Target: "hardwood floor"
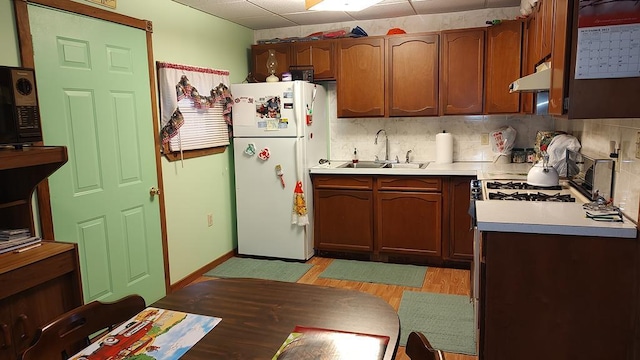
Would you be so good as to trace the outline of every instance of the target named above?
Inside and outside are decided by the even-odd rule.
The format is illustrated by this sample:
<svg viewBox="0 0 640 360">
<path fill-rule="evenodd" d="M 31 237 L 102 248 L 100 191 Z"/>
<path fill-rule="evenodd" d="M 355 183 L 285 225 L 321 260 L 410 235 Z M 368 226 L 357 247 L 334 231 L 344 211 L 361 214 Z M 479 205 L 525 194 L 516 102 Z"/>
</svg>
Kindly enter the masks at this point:
<svg viewBox="0 0 640 360">
<path fill-rule="evenodd" d="M 323 272 L 333 259 L 327 258 L 315 257 L 306 262 L 314 266 L 297 282 L 302 283 L 352 289 L 369 293 L 380 297 L 386 301 L 397 311 L 401 300 L 403 290 L 407 290 L 443 293 L 461 295 L 469 295 L 470 287 L 469 270 L 429 267 L 423 285 L 421 289 L 394 285 L 378 284 L 321 278 L 317 277 Z M 445 353 L 446 360 L 477 360 L 477 356 L 471 356 L 459 354 Z M 406 356 L 404 347 L 399 347 L 398 351 L 396 355 L 396 360 L 409 360 L 409 356 Z M 211 279 L 206 277 L 200 277 L 196 282 Z"/>
</svg>

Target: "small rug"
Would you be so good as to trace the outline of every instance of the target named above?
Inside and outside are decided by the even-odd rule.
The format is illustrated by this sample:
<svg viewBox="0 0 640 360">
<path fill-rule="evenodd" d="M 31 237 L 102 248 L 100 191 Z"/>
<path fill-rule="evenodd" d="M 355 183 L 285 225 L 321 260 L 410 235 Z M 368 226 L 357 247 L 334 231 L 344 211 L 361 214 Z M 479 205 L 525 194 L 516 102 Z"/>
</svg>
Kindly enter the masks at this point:
<svg viewBox="0 0 640 360">
<path fill-rule="evenodd" d="M 415 331 L 423 332 L 434 348 L 446 352 L 457 353 L 471 355 L 476 355 L 476 338 L 473 307 L 467 296 L 420 292 L 404 291 L 398 311 L 401 326 L 400 345 L 405 346 L 410 332 Z"/>
<path fill-rule="evenodd" d="M 252 278 L 290 282 L 296 282 L 314 265 L 295 262 L 290 262 L 279 260 L 271 260 L 233 257 L 203 275 L 206 276 L 225 278 Z"/>
<path fill-rule="evenodd" d="M 427 267 L 423 266 L 410 265 L 348 260 L 334 259 L 331 263 L 318 277 L 364 282 L 379 283 L 415 287 L 422 287 L 427 269 Z"/>
</svg>

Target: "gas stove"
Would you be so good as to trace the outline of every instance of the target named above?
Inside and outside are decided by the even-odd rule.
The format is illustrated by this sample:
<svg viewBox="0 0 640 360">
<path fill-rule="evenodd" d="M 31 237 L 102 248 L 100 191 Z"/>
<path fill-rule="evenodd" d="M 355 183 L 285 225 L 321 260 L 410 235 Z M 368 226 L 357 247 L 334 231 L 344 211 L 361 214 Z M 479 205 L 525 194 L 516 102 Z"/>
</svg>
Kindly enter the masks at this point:
<svg viewBox="0 0 640 360">
<path fill-rule="evenodd" d="M 496 200 L 519 201 L 558 202 L 576 202 L 575 194 L 565 181 L 556 186 L 547 187 L 533 186 L 524 182 L 509 180 L 487 180 L 485 181 L 478 181 L 482 184 L 475 184 L 482 190 L 482 197 L 478 196 L 477 200 Z M 472 183 L 472 194 L 474 186 Z"/>
</svg>

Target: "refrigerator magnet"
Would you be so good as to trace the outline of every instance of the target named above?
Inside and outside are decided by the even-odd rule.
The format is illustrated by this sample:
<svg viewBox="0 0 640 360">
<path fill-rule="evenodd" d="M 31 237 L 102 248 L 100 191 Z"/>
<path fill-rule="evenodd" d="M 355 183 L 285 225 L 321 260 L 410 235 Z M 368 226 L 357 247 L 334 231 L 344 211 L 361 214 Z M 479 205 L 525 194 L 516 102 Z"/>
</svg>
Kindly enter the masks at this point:
<svg viewBox="0 0 640 360">
<path fill-rule="evenodd" d="M 260 159 L 264 161 L 268 160 L 270 157 L 270 152 L 268 148 L 266 147 L 259 152 L 258 157 Z"/>
<path fill-rule="evenodd" d="M 251 143 L 249 143 L 248 145 L 247 143 L 247 147 L 244 151 L 245 154 L 249 156 L 254 156 L 256 153 L 256 148 L 255 144 Z"/>
</svg>

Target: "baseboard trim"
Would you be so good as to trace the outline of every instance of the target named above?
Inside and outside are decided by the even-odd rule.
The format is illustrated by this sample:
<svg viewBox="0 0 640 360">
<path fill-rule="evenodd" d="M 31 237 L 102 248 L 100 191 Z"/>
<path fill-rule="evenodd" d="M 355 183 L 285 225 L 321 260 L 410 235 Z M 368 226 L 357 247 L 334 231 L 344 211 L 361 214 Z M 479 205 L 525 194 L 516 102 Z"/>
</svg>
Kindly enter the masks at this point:
<svg viewBox="0 0 640 360">
<path fill-rule="evenodd" d="M 229 259 L 236 255 L 236 251 L 235 249 L 220 257 L 200 268 L 195 271 L 186 277 L 175 283 L 170 285 L 170 293 L 172 293 L 183 288 L 188 285 L 200 278 L 203 274 L 207 272 Z"/>
</svg>

